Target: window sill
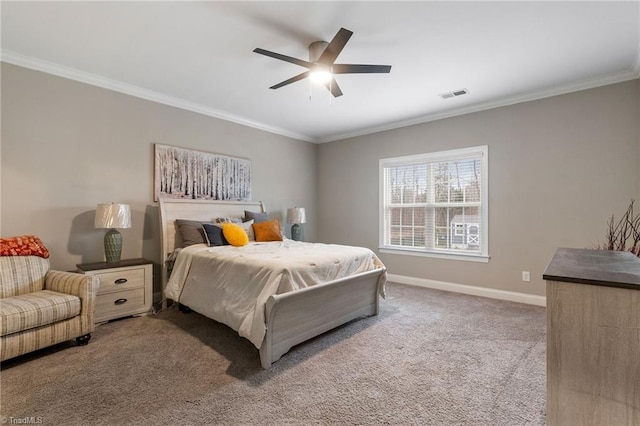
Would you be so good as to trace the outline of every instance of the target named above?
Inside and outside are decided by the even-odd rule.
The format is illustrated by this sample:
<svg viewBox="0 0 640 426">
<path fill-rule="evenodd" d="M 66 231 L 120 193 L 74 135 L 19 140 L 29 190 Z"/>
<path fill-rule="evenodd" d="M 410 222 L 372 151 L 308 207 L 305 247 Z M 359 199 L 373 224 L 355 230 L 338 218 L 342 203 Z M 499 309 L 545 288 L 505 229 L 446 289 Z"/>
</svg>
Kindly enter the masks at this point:
<svg viewBox="0 0 640 426">
<path fill-rule="evenodd" d="M 439 252 L 412 249 L 406 248 L 402 248 L 383 246 L 385 247 L 379 247 L 379 253 L 390 254 L 405 255 L 421 257 L 426 257 L 443 259 L 465 261 L 484 263 L 488 263 L 490 258 L 488 255 L 471 254 L 444 252 L 437 251 Z"/>
</svg>

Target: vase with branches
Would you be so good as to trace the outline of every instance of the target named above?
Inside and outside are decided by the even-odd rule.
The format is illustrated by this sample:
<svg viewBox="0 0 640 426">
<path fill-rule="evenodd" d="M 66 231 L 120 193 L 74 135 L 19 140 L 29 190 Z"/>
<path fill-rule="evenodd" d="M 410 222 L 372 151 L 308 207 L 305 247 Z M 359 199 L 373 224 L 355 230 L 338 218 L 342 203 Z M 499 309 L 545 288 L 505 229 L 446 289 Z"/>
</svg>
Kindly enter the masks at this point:
<svg viewBox="0 0 640 426">
<path fill-rule="evenodd" d="M 627 210 L 620 219 L 616 221 L 613 214 L 607 223 L 607 235 L 606 242 L 598 246 L 597 248 L 606 250 L 629 251 L 640 258 L 640 214 L 634 215 L 633 209 L 634 201 L 633 198 Z"/>
</svg>

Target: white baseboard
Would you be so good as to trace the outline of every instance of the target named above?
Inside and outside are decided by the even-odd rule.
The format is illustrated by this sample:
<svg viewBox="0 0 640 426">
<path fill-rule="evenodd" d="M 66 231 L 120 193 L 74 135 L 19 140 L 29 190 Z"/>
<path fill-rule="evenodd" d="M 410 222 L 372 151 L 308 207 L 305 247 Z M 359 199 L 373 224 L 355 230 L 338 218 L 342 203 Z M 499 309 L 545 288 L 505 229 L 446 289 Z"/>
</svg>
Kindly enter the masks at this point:
<svg viewBox="0 0 640 426">
<path fill-rule="evenodd" d="M 387 274 L 387 280 L 392 282 L 446 291 L 461 293 L 471 295 L 516 302 L 539 306 L 546 307 L 546 297 L 516 292 L 479 287 L 439 281 L 392 274 Z"/>
</svg>

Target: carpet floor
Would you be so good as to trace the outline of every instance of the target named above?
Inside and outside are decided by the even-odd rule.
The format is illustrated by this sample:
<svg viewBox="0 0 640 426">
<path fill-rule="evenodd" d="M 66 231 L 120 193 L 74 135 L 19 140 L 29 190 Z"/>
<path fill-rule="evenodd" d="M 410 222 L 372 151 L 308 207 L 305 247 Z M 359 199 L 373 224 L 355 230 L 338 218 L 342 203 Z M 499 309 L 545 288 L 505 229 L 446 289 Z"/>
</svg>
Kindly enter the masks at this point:
<svg viewBox="0 0 640 426">
<path fill-rule="evenodd" d="M 1 373 L 0 415 L 7 424 L 27 417 L 46 425 L 156 425 L 192 424 L 233 425 L 363 424 L 458 425 L 545 425 L 545 308 L 389 283 L 386 300 L 381 300 L 379 316 L 356 320 L 297 346 L 267 370 L 261 369 L 257 348 L 229 328 L 195 313 L 185 315 L 172 308 L 151 316 L 124 319 L 98 326 L 88 346 L 80 347 L 71 341 L 4 362 Z"/>
</svg>

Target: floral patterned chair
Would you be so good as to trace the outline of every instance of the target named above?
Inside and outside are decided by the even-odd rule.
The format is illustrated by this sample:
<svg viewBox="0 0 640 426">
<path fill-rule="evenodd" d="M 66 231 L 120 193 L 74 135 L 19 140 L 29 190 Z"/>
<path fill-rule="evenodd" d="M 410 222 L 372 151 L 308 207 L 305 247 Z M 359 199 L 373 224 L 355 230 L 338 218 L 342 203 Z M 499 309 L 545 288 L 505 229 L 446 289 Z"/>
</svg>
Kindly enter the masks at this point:
<svg viewBox="0 0 640 426">
<path fill-rule="evenodd" d="M 100 281 L 93 276 L 50 270 L 49 255 L 48 251 L 37 237 L 25 236 L 0 239 L 0 360 L 3 361 L 42 348 L 73 339 L 80 345 L 87 344 L 95 327 L 94 320 L 95 300 Z"/>
</svg>

